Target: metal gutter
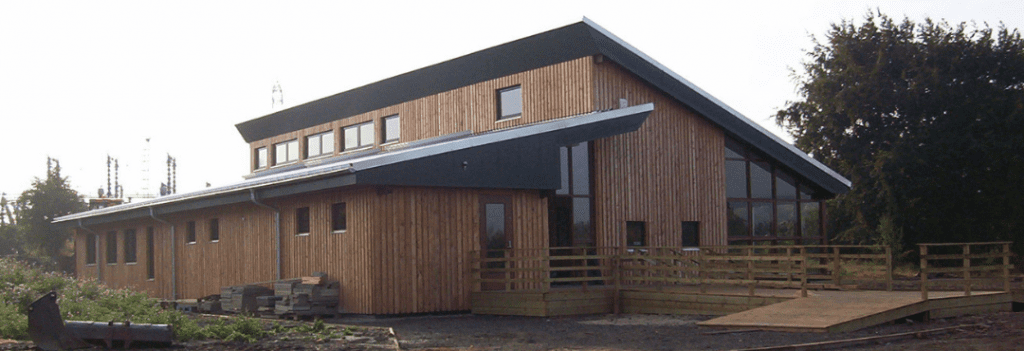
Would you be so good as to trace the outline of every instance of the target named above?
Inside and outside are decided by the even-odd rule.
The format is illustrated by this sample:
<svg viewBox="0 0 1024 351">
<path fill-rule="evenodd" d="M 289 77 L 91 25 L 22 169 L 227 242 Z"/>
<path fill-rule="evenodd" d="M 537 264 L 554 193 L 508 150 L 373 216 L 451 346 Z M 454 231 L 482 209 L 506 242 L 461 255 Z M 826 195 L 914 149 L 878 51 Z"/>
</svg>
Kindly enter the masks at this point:
<svg viewBox="0 0 1024 351">
<path fill-rule="evenodd" d="M 159 222 L 169 225 L 171 229 L 170 239 L 171 243 L 171 266 L 172 270 L 171 299 L 176 301 L 177 297 L 176 290 L 177 282 L 176 276 L 177 271 L 176 262 L 176 248 L 175 225 L 162 219 L 156 217 L 154 213 L 153 207 L 148 207 L 150 217 Z"/>
<path fill-rule="evenodd" d="M 84 226 L 81 219 L 78 219 L 77 223 L 78 227 L 90 233 L 95 236 L 95 240 L 96 244 L 94 249 L 95 253 L 96 262 L 95 262 L 97 274 L 97 281 L 101 281 L 101 266 L 99 262 L 99 251 L 98 235 L 92 230 Z"/>
<path fill-rule="evenodd" d="M 281 280 L 282 275 L 281 238 L 280 215 L 280 211 L 278 208 L 259 202 L 259 201 L 256 195 L 255 189 L 250 189 L 250 194 L 251 202 L 259 206 L 267 208 L 275 212 L 275 235 L 276 259 L 275 280 Z"/>
</svg>

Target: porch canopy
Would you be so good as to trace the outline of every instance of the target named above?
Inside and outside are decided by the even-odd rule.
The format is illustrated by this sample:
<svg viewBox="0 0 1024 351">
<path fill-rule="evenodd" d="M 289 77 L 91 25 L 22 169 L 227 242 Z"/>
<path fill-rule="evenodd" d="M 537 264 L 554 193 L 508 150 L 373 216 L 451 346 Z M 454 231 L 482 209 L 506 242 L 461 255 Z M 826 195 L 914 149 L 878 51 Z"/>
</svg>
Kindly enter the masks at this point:
<svg viewBox="0 0 1024 351">
<path fill-rule="evenodd" d="M 99 224 L 254 201 L 258 199 L 269 199 L 354 185 L 430 186 L 445 187 L 555 190 L 560 186 L 559 147 L 635 131 L 642 125 L 655 106 L 651 103 L 614 110 L 596 112 L 506 129 L 475 134 L 464 132 L 321 159 L 308 160 L 265 172 L 238 183 L 68 215 L 56 218 L 53 222 L 67 227 Z"/>
</svg>

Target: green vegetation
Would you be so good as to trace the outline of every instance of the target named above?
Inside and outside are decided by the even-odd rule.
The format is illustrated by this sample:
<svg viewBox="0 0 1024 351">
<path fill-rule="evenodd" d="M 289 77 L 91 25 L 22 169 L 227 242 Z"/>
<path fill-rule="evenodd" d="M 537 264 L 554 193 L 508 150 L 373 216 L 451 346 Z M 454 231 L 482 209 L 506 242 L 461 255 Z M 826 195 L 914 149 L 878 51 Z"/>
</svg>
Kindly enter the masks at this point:
<svg viewBox="0 0 1024 351">
<path fill-rule="evenodd" d="M 800 99 L 789 102 L 776 116 L 776 122 L 788 128 L 798 147 L 852 180 L 852 190 L 829 201 L 828 215 L 835 242 L 874 243 L 891 246 L 897 258 L 914 260 L 918 242 L 969 242 L 1013 240 L 1017 255 L 1024 255 L 1024 189 L 1019 184 L 1024 175 L 1024 91 L 1024 41 L 1016 29 L 964 23 L 953 25 L 928 19 L 921 23 L 870 13 L 859 24 L 846 20 L 833 25 L 823 41 L 814 40 L 814 47 L 797 76 Z"/>
<path fill-rule="evenodd" d="M 79 280 L 59 273 L 47 272 L 9 258 L 0 258 L 0 327 L 0 339 L 28 340 L 27 306 L 37 298 L 51 291 L 57 291 L 62 317 L 66 320 L 107 321 L 129 321 L 141 323 L 170 324 L 174 326 L 175 337 L 179 340 L 206 339 L 215 339 L 252 342 L 268 334 L 257 319 L 246 317 L 235 317 L 216 320 L 202 325 L 179 311 L 161 309 L 157 300 L 140 293 L 125 289 L 111 289 L 92 280 Z"/>
</svg>

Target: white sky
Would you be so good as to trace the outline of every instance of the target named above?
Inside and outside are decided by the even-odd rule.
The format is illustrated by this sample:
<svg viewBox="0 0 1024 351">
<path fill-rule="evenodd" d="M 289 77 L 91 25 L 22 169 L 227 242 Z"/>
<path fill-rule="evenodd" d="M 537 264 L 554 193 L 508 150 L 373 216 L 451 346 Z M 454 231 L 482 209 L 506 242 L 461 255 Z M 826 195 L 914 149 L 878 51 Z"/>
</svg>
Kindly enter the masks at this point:
<svg viewBox="0 0 1024 351">
<path fill-rule="evenodd" d="M 0 190 L 12 199 L 29 187 L 33 177 L 44 177 L 46 156 L 58 158 L 74 189 L 93 197 L 99 187 L 106 187 L 106 155 L 120 158 L 120 180 L 129 195 L 141 192 L 144 140 L 150 138 L 150 193 L 156 193 L 161 180 L 166 180 L 166 154 L 176 157 L 179 193 L 239 181 L 248 171 L 248 148 L 233 125 L 271 113 L 271 88 L 276 80 L 284 87 L 285 106 L 293 106 L 476 51 L 589 18 L 768 129 L 791 141 L 770 117 L 788 101 L 796 98 L 791 70 L 798 67 L 812 45 L 809 35 L 823 36 L 830 24 L 845 19 L 860 19 L 871 8 L 898 18 L 986 22 L 994 27 L 1001 21 L 1011 28 L 1024 28 L 1024 1 L 692 1 L 506 1 L 510 8 L 498 8 L 497 2 L 473 1 L 357 2 L 157 1 L 0 1 Z"/>
</svg>

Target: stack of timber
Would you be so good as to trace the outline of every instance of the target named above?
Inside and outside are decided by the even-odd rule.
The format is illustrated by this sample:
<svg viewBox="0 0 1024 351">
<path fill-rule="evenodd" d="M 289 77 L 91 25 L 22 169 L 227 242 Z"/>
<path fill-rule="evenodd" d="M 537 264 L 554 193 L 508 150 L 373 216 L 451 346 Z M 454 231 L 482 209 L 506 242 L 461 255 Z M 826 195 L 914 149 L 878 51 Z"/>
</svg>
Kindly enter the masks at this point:
<svg viewBox="0 0 1024 351">
<path fill-rule="evenodd" d="M 326 275 L 322 273 L 316 273 L 309 277 L 304 277 L 299 281 L 291 281 L 274 283 L 275 298 L 279 298 L 276 302 L 274 312 L 280 317 L 290 317 L 294 318 L 316 316 L 333 316 L 337 314 L 340 292 L 340 284 L 336 281 L 327 281 Z"/>
<path fill-rule="evenodd" d="M 220 295 L 209 295 L 198 300 L 198 312 L 203 313 L 222 313 L 223 311 L 220 299 Z"/>
<path fill-rule="evenodd" d="M 257 299 L 261 296 L 268 296 L 273 295 L 273 290 L 268 288 L 256 285 L 242 285 L 222 288 L 220 297 L 221 307 L 224 311 L 239 313 L 254 313 L 258 312 L 258 304 Z"/>
</svg>

